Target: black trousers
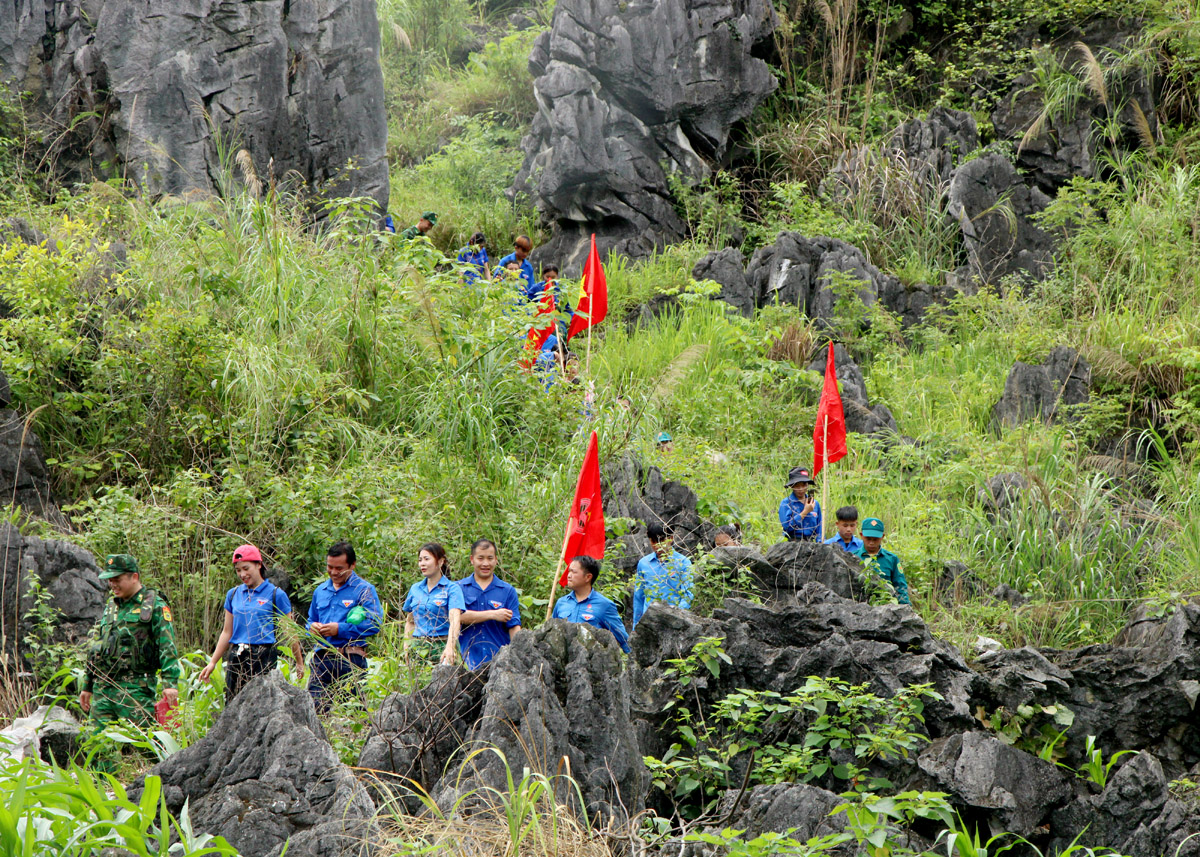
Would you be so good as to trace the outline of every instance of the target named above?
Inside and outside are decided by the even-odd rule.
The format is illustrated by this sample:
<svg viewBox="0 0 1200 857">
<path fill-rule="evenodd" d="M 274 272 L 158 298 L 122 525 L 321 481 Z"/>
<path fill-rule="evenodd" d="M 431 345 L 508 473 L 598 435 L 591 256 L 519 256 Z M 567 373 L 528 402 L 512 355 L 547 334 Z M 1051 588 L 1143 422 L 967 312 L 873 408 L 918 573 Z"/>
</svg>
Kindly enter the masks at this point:
<svg viewBox="0 0 1200 857">
<path fill-rule="evenodd" d="M 276 667 L 278 659 L 278 651 L 275 644 L 235 644 L 231 648 L 226 661 L 225 677 L 226 687 L 226 704 L 230 702 L 253 677 L 272 671 Z"/>
</svg>

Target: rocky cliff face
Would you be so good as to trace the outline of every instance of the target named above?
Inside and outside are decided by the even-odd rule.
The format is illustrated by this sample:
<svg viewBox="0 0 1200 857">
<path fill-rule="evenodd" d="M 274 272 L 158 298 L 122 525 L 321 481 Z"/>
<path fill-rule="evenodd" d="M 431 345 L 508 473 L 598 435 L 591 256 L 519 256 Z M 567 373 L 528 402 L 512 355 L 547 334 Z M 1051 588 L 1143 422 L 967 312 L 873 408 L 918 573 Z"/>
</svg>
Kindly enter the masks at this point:
<svg viewBox="0 0 1200 857">
<path fill-rule="evenodd" d="M 308 189 L 324 195 L 367 195 L 383 206 L 387 201 L 386 126 L 375 0 L 265 0 L 250 3 L 239 0 L 17 0 L 0 8 L 0 77 L 13 92 L 26 93 L 32 124 L 41 128 L 55 162 L 68 177 L 79 180 L 125 175 L 155 195 L 217 190 L 234 153 L 242 147 L 250 152 L 259 178 L 302 179 Z"/>
<path fill-rule="evenodd" d="M 707 158 L 719 158 L 726 149 L 731 125 L 747 117 L 776 84 L 766 63 L 753 55 L 755 47 L 771 36 L 776 21 L 771 5 L 763 0 L 701 0 L 693 3 L 610 0 L 565 0 L 556 5 L 552 29 L 537 40 L 530 61 L 539 112 L 524 143 L 526 157 L 513 191 L 531 193 L 544 219 L 554 225 L 554 236 L 543 252 L 568 267 L 582 265 L 590 233 L 596 232 L 599 249 L 639 257 L 683 237 L 684 225 L 673 208 L 666 179 L 669 172 L 690 180 L 708 175 Z"/>
</svg>

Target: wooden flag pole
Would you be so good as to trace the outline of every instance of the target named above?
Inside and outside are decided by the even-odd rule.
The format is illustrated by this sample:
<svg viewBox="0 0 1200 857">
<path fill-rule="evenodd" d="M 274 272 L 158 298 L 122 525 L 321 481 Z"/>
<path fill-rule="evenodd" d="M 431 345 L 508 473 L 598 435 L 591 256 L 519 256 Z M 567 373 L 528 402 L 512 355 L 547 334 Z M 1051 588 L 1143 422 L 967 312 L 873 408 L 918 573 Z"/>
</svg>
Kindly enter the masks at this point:
<svg viewBox="0 0 1200 857">
<path fill-rule="evenodd" d="M 823 462 L 822 471 L 825 475 L 822 481 L 822 505 L 820 519 L 821 542 L 826 539 L 826 520 L 828 512 L 828 495 L 829 481 L 828 468 L 829 464 L 828 457 L 828 428 L 829 416 L 825 413 L 823 428 Z"/>
<path fill-rule="evenodd" d="M 588 329 L 587 348 L 585 372 L 588 378 L 591 379 L 590 370 L 590 354 L 592 334 L 592 300 L 589 294 Z"/>
<path fill-rule="evenodd" d="M 565 561 L 565 553 L 571 532 L 574 528 L 576 521 L 573 516 L 569 518 L 564 535 L 563 544 L 559 554 L 559 558 L 553 578 L 550 592 L 545 621 L 549 621 L 552 617 L 558 583 L 562 573 Z"/>
</svg>

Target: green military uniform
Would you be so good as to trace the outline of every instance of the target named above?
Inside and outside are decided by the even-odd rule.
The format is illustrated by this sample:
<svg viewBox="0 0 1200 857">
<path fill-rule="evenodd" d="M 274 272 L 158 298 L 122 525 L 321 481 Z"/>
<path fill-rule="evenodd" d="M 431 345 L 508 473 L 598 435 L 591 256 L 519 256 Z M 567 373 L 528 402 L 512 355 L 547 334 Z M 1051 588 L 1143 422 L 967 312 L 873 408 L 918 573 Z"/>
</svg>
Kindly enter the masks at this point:
<svg viewBox="0 0 1200 857">
<path fill-rule="evenodd" d="M 138 592 L 126 599 L 111 598 L 100 621 L 98 633 L 91 645 L 87 662 L 84 690 L 93 693 L 91 716 L 98 730 L 119 718 L 144 726 L 153 724 L 157 681 L 157 673 L 161 672 L 165 688 L 175 688 L 180 672 L 170 606 L 159 592 L 144 586 Z M 112 579 L 123 573 L 138 571 L 136 560 L 128 555 L 108 556 L 106 567 L 99 577 L 103 580 Z"/>
<path fill-rule="evenodd" d="M 865 546 L 852 554 L 861 560 L 867 572 L 873 572 L 886 581 L 895 589 L 898 604 L 910 604 L 907 581 L 901 569 L 897 555 L 881 547 L 875 555 L 868 554 Z M 862 525 L 862 536 L 883 538 L 885 532 L 885 524 L 879 518 L 866 518 Z"/>
<path fill-rule="evenodd" d="M 407 240 L 411 240 L 423 235 L 417 223 L 400 232 L 400 238 Z M 420 219 L 427 220 L 433 227 L 437 222 L 437 214 L 431 211 L 427 211 L 422 214 Z"/>
</svg>

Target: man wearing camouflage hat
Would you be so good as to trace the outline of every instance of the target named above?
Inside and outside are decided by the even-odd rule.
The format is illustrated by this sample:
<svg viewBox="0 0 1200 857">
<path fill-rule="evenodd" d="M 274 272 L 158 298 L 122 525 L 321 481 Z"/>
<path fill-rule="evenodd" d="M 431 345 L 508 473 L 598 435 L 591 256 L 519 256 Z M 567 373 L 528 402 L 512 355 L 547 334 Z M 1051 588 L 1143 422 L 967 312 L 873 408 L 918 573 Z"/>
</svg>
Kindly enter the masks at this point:
<svg viewBox="0 0 1200 857">
<path fill-rule="evenodd" d="M 180 672 L 171 611 L 166 598 L 142 584 L 138 565 L 134 557 L 126 554 L 108 555 L 99 579 L 106 581 L 112 594 L 98 627 L 98 632 L 89 649 L 84 686 L 79 699 L 82 710 L 90 715 L 97 729 L 122 718 L 144 727 L 153 723 L 157 676 L 160 671 L 164 687 L 163 700 L 169 709 L 178 703 L 177 684 Z"/>
<path fill-rule="evenodd" d="M 400 237 L 406 240 L 412 240 L 419 236 L 427 235 L 430 230 L 436 225 L 438 218 L 436 212 L 428 211 L 422 214 L 418 222 L 414 225 L 402 231 Z"/>
</svg>

